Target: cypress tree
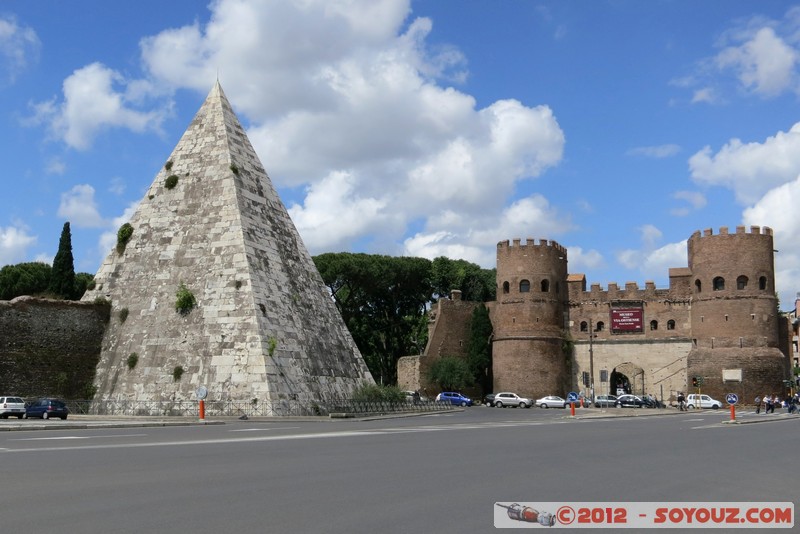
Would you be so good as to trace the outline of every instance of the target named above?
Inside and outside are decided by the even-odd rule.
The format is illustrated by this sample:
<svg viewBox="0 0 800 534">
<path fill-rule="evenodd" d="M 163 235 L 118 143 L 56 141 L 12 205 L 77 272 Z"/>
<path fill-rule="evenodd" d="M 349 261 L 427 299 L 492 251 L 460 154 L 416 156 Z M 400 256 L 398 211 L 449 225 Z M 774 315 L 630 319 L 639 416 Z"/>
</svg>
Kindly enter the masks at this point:
<svg viewBox="0 0 800 534">
<path fill-rule="evenodd" d="M 49 287 L 48 288 L 50 292 L 65 299 L 69 299 L 73 298 L 75 291 L 75 283 L 74 260 L 72 252 L 70 223 L 66 222 L 63 227 L 60 238 L 58 251 L 54 259 L 52 269 Z"/>
</svg>

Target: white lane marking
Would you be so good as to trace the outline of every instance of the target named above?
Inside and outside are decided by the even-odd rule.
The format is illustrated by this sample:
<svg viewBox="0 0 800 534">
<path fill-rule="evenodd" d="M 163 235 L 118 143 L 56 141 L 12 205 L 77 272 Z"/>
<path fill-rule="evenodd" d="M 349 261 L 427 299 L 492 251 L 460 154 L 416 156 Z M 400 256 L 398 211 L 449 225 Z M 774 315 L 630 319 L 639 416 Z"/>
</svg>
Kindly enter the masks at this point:
<svg viewBox="0 0 800 534">
<path fill-rule="evenodd" d="M 230 430 L 227 432 L 253 432 L 271 430 L 297 429 L 301 427 L 297 426 L 294 426 L 292 427 L 264 427 L 254 428 L 238 429 Z"/>
<path fill-rule="evenodd" d="M 138 434 L 126 434 L 114 435 L 92 436 L 61 436 L 51 437 L 29 438 L 10 438 L 9 441 L 27 441 L 70 440 L 102 439 L 113 438 L 142 437 L 148 435 L 143 433 Z"/>
<path fill-rule="evenodd" d="M 239 437 L 196 440 L 115 444 L 106 444 L 67 446 L 57 446 L 37 448 L 5 449 L 0 451 L 5 453 L 66 451 L 135 448 L 166 447 L 200 445 L 207 445 L 295 440 L 320 439 L 348 437 L 366 437 L 378 435 L 389 435 L 399 433 L 405 433 L 458 430 L 467 429 L 486 429 L 510 426 L 532 426 L 542 424 L 537 422 L 520 422 L 515 425 L 504 423 L 487 423 L 479 425 L 457 425 L 426 427 L 415 427 L 349 431 L 327 432 L 316 434 L 291 434 L 279 436 Z"/>
</svg>

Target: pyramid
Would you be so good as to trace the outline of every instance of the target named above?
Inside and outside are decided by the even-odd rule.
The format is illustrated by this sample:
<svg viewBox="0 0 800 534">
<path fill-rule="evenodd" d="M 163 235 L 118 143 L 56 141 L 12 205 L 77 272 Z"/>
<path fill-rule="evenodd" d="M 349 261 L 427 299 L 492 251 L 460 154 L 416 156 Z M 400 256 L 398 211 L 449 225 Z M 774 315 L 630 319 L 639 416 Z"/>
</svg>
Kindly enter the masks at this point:
<svg viewBox="0 0 800 534">
<path fill-rule="evenodd" d="M 95 380 L 97 400 L 154 401 L 194 400 L 198 387 L 205 386 L 209 400 L 258 402 L 291 401 L 310 403 L 349 396 L 357 386 L 374 381 L 295 227 L 220 86 L 217 82 L 131 217 L 131 237 L 110 252 L 96 275 L 94 287 L 81 298 L 87 302 L 102 297 L 111 302 L 111 318 L 105 333 Z M 185 287 L 195 306 L 178 309 L 178 292 Z"/>
</svg>

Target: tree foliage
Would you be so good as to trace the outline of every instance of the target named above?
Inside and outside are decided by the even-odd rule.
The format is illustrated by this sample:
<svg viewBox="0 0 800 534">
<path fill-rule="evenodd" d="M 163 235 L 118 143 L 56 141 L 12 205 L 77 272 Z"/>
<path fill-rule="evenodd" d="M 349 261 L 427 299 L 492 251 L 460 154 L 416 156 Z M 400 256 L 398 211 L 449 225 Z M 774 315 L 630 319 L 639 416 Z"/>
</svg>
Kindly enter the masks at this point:
<svg viewBox="0 0 800 534">
<path fill-rule="evenodd" d="M 52 269 L 50 265 L 39 262 L 30 262 L 13 265 L 8 265 L 0 269 L 0 300 L 10 300 L 19 296 L 26 295 L 35 296 L 46 292 L 49 286 Z"/>
<path fill-rule="evenodd" d="M 468 363 L 462 358 L 451 356 L 443 356 L 431 364 L 428 373 L 428 380 L 438 385 L 444 391 L 458 391 L 474 383 Z"/>
<path fill-rule="evenodd" d="M 492 363 L 491 354 L 491 339 L 493 331 L 488 309 L 482 304 L 474 310 L 471 320 L 470 336 L 468 346 L 468 356 L 467 361 L 473 381 L 480 385 L 483 391 L 491 391 L 491 374 Z"/>
<path fill-rule="evenodd" d="M 482 301 L 495 299 L 495 269 L 487 270 L 463 260 L 453 260 L 443 257 L 437 258 L 432 262 L 424 258 L 402 257 L 347 253 L 328 253 L 314 257 L 314 261 L 366 363 L 376 381 L 386 384 L 396 383 L 396 361 L 403 356 L 422 353 L 427 342 L 428 328 L 427 310 L 435 299 L 450 295 L 451 290 L 460 289 L 465 300 Z"/>
<path fill-rule="evenodd" d="M 495 300 L 496 290 L 496 269 L 483 269 L 478 265 L 462 260 L 454 260 L 444 257 L 438 257 L 433 260 L 432 265 L 431 277 L 434 295 L 441 297 L 448 297 L 453 289 L 461 290 L 463 300 L 481 302 Z"/>
<path fill-rule="evenodd" d="M 427 330 L 423 326 L 426 307 L 431 300 L 430 261 L 422 258 L 345 253 L 330 253 L 316 256 L 314 261 L 365 361 L 373 376 L 379 383 L 390 384 L 396 383 L 396 364 L 399 357 L 419 353 L 426 341 Z"/>
<path fill-rule="evenodd" d="M 75 298 L 75 278 L 74 263 L 71 240 L 70 223 L 66 222 L 63 227 L 59 242 L 59 247 L 54 259 L 48 289 L 55 296 L 59 296 L 65 299 L 71 299 Z"/>
</svg>

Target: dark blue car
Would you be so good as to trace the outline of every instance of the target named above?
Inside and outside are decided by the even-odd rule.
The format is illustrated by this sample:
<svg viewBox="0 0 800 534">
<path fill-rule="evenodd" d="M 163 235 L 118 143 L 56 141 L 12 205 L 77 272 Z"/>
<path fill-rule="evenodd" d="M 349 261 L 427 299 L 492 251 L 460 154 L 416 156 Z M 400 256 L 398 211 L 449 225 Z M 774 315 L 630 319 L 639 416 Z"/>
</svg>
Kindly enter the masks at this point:
<svg viewBox="0 0 800 534">
<path fill-rule="evenodd" d="M 55 418 L 60 418 L 66 421 L 69 411 L 66 405 L 63 401 L 52 399 L 38 399 L 26 407 L 24 418 L 40 418 L 44 419 Z"/>
<path fill-rule="evenodd" d="M 441 402 L 448 402 L 452 404 L 464 407 L 473 405 L 473 401 L 469 398 L 459 393 L 455 392 L 443 392 L 436 396 L 436 401 Z"/>
</svg>

